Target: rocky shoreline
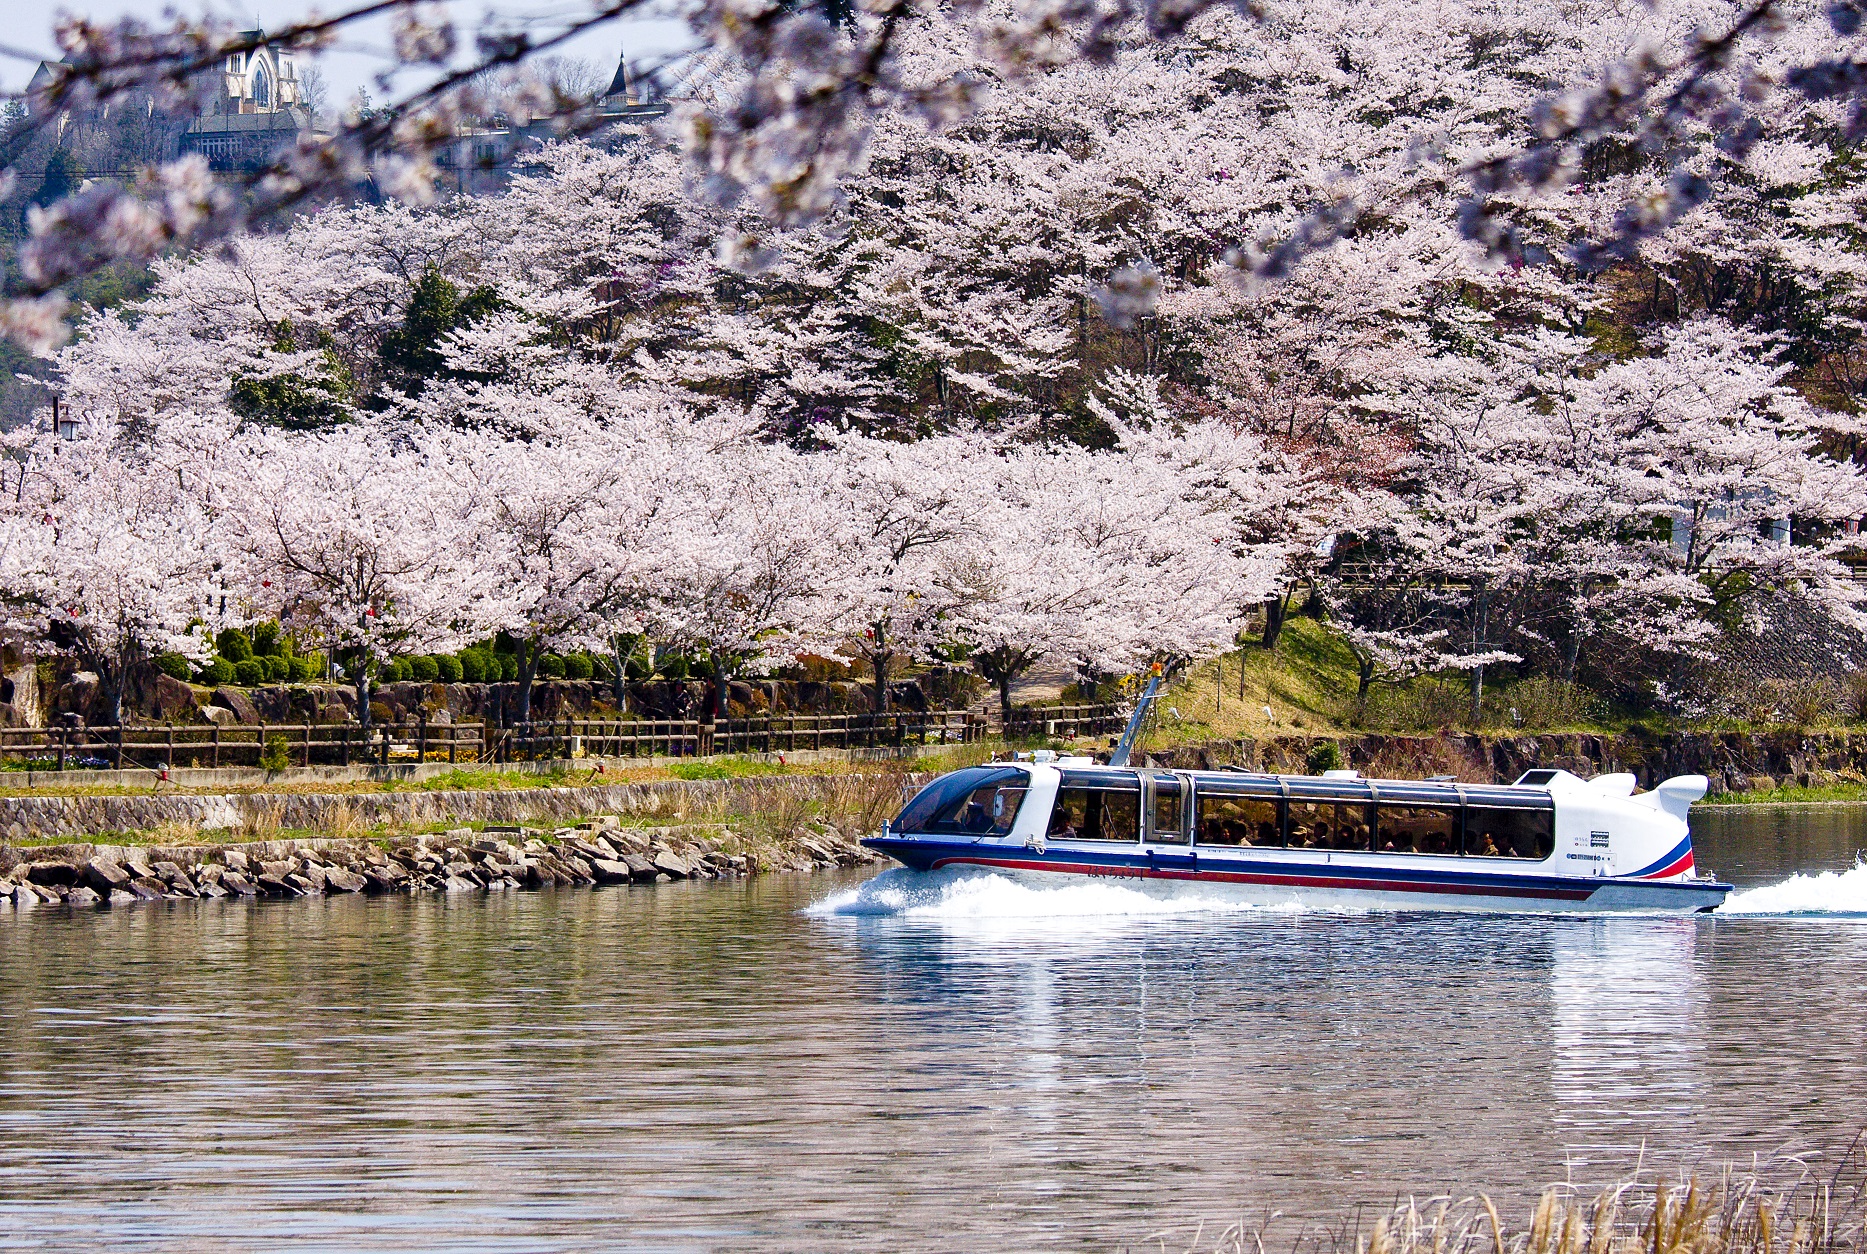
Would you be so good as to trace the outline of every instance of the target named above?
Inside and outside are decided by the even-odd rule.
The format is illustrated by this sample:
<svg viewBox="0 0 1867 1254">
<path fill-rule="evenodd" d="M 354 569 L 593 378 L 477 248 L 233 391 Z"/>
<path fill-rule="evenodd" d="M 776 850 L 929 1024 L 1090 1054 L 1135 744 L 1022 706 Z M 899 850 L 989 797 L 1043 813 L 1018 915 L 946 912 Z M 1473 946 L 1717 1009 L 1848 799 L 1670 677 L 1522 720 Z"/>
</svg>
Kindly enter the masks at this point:
<svg viewBox="0 0 1867 1254">
<path fill-rule="evenodd" d="M 613 816 L 601 816 L 579 826 L 550 829 L 517 827 L 462 828 L 401 838 L 388 844 L 334 838 L 260 841 L 219 845 L 154 847 L 78 844 L 21 849 L 0 846 L 0 904 L 23 910 L 42 906 L 117 907 L 158 900 L 295 898 L 315 895 L 488 892 L 565 887 L 637 886 L 685 880 L 738 878 L 762 873 L 824 869 L 880 861 L 879 857 L 833 829 L 792 840 L 784 849 L 744 849 L 731 831 L 714 826 L 628 827 Z"/>
</svg>

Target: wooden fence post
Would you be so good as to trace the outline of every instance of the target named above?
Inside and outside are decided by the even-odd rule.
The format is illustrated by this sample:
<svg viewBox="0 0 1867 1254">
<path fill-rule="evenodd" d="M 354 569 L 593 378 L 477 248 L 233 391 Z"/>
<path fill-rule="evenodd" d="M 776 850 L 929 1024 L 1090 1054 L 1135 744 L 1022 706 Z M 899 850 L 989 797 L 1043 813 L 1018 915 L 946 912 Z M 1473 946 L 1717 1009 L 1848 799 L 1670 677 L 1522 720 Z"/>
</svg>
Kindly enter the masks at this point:
<svg viewBox="0 0 1867 1254">
<path fill-rule="evenodd" d="M 418 765 L 425 763 L 426 757 L 427 735 L 427 723 L 425 706 L 418 711 L 417 756 Z"/>
</svg>

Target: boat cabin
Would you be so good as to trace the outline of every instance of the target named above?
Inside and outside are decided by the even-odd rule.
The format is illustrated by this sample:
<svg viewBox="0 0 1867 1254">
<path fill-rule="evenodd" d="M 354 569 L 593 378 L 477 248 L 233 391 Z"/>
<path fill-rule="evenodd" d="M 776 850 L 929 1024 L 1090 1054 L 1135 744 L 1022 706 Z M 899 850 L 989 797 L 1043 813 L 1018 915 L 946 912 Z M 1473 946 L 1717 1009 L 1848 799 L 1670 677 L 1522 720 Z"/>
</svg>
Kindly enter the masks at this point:
<svg viewBox="0 0 1867 1254">
<path fill-rule="evenodd" d="M 1067 759 L 1056 763 L 1056 788 L 1038 832 L 1048 841 L 1383 853 L 1546 860 L 1555 849 L 1555 802 L 1545 786 L 1556 772 L 1531 772 L 1514 785 L 1474 785 L 1451 782 L 1370 780 L 1354 772 L 1331 772 L 1317 778 L 1224 771 L 1176 772 L 1105 767 Z M 1033 814 L 1018 822 L 1032 791 L 1032 772 L 1020 765 L 994 764 L 956 771 L 935 781 L 917 795 L 890 828 L 897 835 L 1005 837 L 1034 830 Z"/>
</svg>

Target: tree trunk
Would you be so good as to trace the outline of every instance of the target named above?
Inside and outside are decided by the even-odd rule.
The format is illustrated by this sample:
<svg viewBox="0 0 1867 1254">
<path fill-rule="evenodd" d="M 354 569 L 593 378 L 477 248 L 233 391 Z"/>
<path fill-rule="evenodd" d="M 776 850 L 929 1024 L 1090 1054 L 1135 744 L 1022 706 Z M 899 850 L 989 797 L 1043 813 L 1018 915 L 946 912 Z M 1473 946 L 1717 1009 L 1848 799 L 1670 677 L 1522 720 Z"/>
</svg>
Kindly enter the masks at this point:
<svg viewBox="0 0 1867 1254">
<path fill-rule="evenodd" d="M 371 725 L 370 702 L 371 682 L 369 652 L 365 649 L 360 652 L 356 682 L 358 702 L 358 717 L 361 728 L 367 731 Z"/>
<path fill-rule="evenodd" d="M 612 647 L 615 671 L 614 680 L 616 701 L 619 714 L 626 715 L 628 711 L 628 696 L 626 666 L 626 661 L 622 643 L 625 637 L 619 635 L 612 635 Z M 632 647 L 634 643 L 634 637 L 628 637 Z M 630 647 L 629 655 L 633 656 L 634 648 Z"/>
<path fill-rule="evenodd" d="M 123 694 L 130 666 L 127 650 L 119 652 L 114 666 L 103 668 L 103 674 L 99 677 L 109 684 L 107 713 L 110 724 L 121 727 L 123 720 L 122 712 Z"/>
<path fill-rule="evenodd" d="M 1281 594 L 1267 602 L 1265 608 L 1266 620 L 1260 646 L 1268 651 L 1275 648 L 1286 621 L 1288 600 L 1287 594 Z"/>
<path fill-rule="evenodd" d="M 729 680 L 720 651 L 714 650 L 711 655 L 713 663 L 714 677 L 714 712 L 716 721 L 727 717 L 728 709 L 728 686 Z"/>
<path fill-rule="evenodd" d="M 1478 597 L 1473 638 L 1473 653 L 1483 653 L 1488 631 L 1488 590 L 1481 587 Z M 1473 667 L 1471 689 L 1471 722 L 1474 729 L 1481 724 L 1484 667 L 1481 662 Z"/>
<path fill-rule="evenodd" d="M 875 708 L 878 713 L 885 714 L 889 712 L 888 666 L 889 654 L 884 651 L 870 653 L 870 659 L 874 676 Z"/>
<path fill-rule="evenodd" d="M 524 637 L 517 640 L 518 656 L 517 682 L 518 686 L 518 722 L 523 724 L 531 722 L 531 703 L 533 683 L 536 672 L 538 652 L 535 642 Z"/>
<path fill-rule="evenodd" d="M 999 693 L 1001 709 L 1001 722 L 1008 727 L 1011 717 L 1012 706 L 1010 692 L 1010 672 L 1002 672 L 996 681 Z"/>
<path fill-rule="evenodd" d="M 1357 702 L 1365 702 L 1370 690 L 1375 668 L 1372 659 L 1365 660 L 1357 659 L 1358 671 L 1358 683 Z"/>
</svg>

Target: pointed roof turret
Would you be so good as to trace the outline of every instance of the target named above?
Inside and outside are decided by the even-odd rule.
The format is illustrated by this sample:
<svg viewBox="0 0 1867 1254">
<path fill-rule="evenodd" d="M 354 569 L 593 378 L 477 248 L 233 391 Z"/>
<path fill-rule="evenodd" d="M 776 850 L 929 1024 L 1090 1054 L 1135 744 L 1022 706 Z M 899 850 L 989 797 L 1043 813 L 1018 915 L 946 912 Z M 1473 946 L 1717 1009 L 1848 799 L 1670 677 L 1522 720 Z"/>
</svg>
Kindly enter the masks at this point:
<svg viewBox="0 0 1867 1254">
<path fill-rule="evenodd" d="M 631 104 L 636 103 L 625 51 L 619 55 L 616 71 L 609 86 L 603 94 L 602 99 L 605 103 L 618 103 Z"/>
</svg>

